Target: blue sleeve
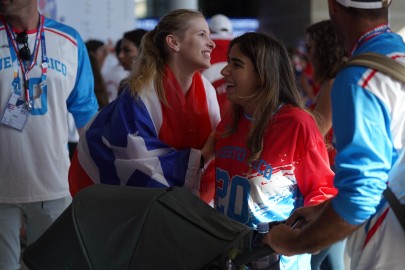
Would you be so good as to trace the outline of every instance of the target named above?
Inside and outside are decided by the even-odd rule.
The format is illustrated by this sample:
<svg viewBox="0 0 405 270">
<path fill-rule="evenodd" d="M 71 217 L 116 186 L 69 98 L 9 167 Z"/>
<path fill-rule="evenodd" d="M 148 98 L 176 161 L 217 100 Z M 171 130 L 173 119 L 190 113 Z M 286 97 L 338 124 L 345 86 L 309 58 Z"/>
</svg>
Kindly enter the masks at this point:
<svg viewBox="0 0 405 270">
<path fill-rule="evenodd" d="M 94 91 L 94 79 L 92 70 L 89 58 L 88 53 L 81 37 L 77 33 L 78 59 L 78 63 L 76 80 L 74 88 L 69 96 L 67 100 L 67 105 L 69 112 L 71 112 L 75 120 L 76 126 L 81 129 L 95 114 L 98 110 L 98 105 L 96 97 Z"/>
<path fill-rule="evenodd" d="M 335 146 L 338 153 L 335 160 L 336 166 L 335 185 L 339 191 L 338 195 L 332 200 L 333 209 L 349 224 L 357 225 L 362 223 L 375 213 L 382 197 L 386 184 L 393 157 L 393 147 L 390 130 L 390 118 L 386 106 L 371 92 L 357 85 L 349 83 L 336 79 L 332 92 L 333 127 L 335 136 Z"/>
</svg>

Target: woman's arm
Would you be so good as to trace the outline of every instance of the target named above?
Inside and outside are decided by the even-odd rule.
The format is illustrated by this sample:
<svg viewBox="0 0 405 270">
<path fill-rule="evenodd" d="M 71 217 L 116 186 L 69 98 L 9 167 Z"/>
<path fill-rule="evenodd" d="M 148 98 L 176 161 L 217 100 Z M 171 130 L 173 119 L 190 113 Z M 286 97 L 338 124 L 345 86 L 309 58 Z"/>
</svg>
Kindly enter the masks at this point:
<svg viewBox="0 0 405 270">
<path fill-rule="evenodd" d="M 332 119 L 331 96 L 331 91 L 334 79 L 331 80 L 328 80 L 321 84 L 321 87 L 316 99 L 316 104 L 314 110 L 321 118 L 322 119 L 317 119 L 318 125 L 320 129 L 322 136 L 325 137 L 325 136 L 332 127 Z"/>
</svg>

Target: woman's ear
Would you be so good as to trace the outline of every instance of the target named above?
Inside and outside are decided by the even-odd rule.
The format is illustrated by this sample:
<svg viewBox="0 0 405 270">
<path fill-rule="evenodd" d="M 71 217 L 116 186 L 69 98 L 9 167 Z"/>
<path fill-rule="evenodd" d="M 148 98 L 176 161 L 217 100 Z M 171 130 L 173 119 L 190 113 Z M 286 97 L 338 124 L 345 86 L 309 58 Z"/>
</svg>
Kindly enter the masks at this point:
<svg viewBox="0 0 405 270">
<path fill-rule="evenodd" d="M 171 34 L 170 34 L 166 36 L 166 41 L 168 45 L 168 46 L 171 50 L 175 52 L 179 52 L 180 48 L 180 45 L 177 37 Z"/>
</svg>

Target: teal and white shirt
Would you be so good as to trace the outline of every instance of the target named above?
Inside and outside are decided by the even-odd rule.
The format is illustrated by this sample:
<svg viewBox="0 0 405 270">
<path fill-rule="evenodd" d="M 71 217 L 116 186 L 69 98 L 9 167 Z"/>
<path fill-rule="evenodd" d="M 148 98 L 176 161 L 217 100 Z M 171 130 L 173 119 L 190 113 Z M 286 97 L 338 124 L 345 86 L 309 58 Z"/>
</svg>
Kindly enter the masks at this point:
<svg viewBox="0 0 405 270">
<path fill-rule="evenodd" d="M 43 27 L 27 31 L 28 37 L 28 44 L 33 54 L 33 67 L 28 73 L 30 96 L 33 101 L 33 108 L 29 113 L 26 123 L 21 131 L 2 124 L 0 126 L 0 203 L 20 203 L 56 199 L 69 195 L 67 176 L 70 163 L 67 149 L 68 135 L 67 114 L 72 112 L 77 128 L 82 128 L 98 110 L 97 101 L 94 94 L 94 81 L 89 59 L 86 48 L 78 32 L 71 28 L 45 17 Z M 11 95 L 14 91 L 12 84 L 15 71 L 18 71 L 22 90 L 23 88 L 23 73 L 19 65 L 14 48 L 7 33 L 8 29 L 15 30 L 8 27 L 3 17 L 0 16 L 0 117 L 3 117 Z M 43 54 L 48 58 L 48 66 L 46 74 L 46 91 L 38 91 L 38 85 L 43 79 L 42 65 Z M 37 31 L 43 29 L 43 39 L 38 40 Z"/>
</svg>

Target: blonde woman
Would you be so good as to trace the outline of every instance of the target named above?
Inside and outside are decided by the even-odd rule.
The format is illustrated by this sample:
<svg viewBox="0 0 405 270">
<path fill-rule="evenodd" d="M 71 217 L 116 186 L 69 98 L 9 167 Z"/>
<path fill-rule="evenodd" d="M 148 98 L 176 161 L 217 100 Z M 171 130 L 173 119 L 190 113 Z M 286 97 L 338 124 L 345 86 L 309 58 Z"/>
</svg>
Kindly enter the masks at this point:
<svg viewBox="0 0 405 270">
<path fill-rule="evenodd" d="M 219 108 L 214 88 L 198 71 L 210 67 L 210 55 L 216 44 L 210 39 L 207 22 L 201 13 L 193 10 L 178 9 L 170 12 L 163 17 L 154 29 L 144 35 L 140 48 L 140 53 L 134 64 L 126 88 L 119 98 L 104 108 L 83 132 L 70 171 L 70 187 L 73 194 L 83 187 L 96 183 L 150 187 L 184 186 L 199 195 L 201 170 L 211 158 L 209 154 L 213 139 L 210 135 L 220 120 Z M 202 197 L 208 202 L 212 200 L 214 189 L 214 173 L 207 169 L 201 184 Z M 209 187 L 206 179 L 211 183 Z"/>
</svg>

